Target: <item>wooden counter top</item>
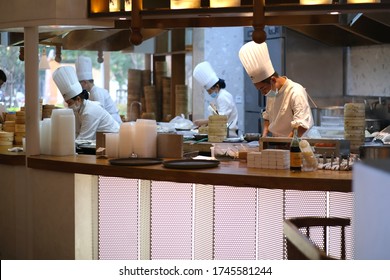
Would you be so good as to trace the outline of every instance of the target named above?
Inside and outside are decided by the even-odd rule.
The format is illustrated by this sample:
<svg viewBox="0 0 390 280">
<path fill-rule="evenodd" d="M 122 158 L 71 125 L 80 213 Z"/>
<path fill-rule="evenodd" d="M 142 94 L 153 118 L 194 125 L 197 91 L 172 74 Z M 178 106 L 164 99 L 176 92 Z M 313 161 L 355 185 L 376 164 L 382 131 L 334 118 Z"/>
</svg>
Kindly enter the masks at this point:
<svg viewBox="0 0 390 280">
<path fill-rule="evenodd" d="M 297 172 L 293 173 L 288 170 L 279 170 L 247 168 L 245 163 L 234 161 L 222 161 L 219 166 L 215 168 L 186 170 L 180 169 L 170 169 L 166 168 L 161 164 L 146 166 L 114 166 L 109 163 L 107 159 L 98 159 L 92 155 L 79 155 L 58 157 L 52 156 L 39 155 L 35 156 L 31 156 L 27 158 L 27 166 L 31 168 L 63 172 L 130 178 L 163 181 L 217 185 L 221 185 L 241 187 L 253 187 L 275 189 L 285 189 L 296 190 L 352 192 L 352 172 L 348 171 L 340 171 L 320 170 L 313 172 Z"/>
<path fill-rule="evenodd" d="M 8 146 L 0 146 L 0 164 L 13 165 L 24 165 L 26 164 L 26 160 L 25 153 L 23 152 L 11 152 L 7 150 L 12 147 Z"/>
</svg>

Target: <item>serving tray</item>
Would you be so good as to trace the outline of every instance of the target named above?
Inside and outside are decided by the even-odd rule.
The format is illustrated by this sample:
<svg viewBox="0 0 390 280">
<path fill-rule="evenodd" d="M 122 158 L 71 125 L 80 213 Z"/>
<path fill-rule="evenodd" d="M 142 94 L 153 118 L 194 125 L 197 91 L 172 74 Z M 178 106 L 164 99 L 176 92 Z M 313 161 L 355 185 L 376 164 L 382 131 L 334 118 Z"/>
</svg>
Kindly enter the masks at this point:
<svg viewBox="0 0 390 280">
<path fill-rule="evenodd" d="M 173 160 L 163 161 L 163 166 L 167 168 L 180 169 L 194 169 L 211 168 L 216 167 L 219 165 L 220 161 L 216 160 L 212 160 L 192 159 L 184 159 L 180 160 Z"/>
<path fill-rule="evenodd" d="M 164 161 L 162 159 L 158 158 L 118 158 L 116 159 L 110 159 L 109 161 L 111 165 L 128 166 L 142 166 L 149 165 L 160 164 Z"/>
</svg>

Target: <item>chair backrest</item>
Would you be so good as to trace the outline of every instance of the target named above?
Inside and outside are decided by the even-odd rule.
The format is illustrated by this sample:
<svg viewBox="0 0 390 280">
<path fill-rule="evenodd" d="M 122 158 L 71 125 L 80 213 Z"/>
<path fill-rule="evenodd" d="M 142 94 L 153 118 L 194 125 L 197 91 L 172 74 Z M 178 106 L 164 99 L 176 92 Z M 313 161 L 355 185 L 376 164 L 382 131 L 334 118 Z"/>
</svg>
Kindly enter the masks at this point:
<svg viewBox="0 0 390 280">
<path fill-rule="evenodd" d="M 328 217 L 298 217 L 298 218 L 285 219 L 283 230 L 286 238 L 287 250 L 287 258 L 290 259 L 311 260 L 332 259 L 336 258 L 327 255 L 326 252 L 328 247 L 327 228 L 330 227 L 340 227 L 341 241 L 340 247 L 341 249 L 341 259 L 346 259 L 346 253 L 345 228 L 350 225 L 350 219 L 346 218 Z M 323 240 L 324 248 L 323 250 L 314 244 L 310 238 L 310 228 L 314 227 L 321 227 L 323 230 Z M 306 235 L 299 229 L 303 228 L 306 230 Z"/>
</svg>

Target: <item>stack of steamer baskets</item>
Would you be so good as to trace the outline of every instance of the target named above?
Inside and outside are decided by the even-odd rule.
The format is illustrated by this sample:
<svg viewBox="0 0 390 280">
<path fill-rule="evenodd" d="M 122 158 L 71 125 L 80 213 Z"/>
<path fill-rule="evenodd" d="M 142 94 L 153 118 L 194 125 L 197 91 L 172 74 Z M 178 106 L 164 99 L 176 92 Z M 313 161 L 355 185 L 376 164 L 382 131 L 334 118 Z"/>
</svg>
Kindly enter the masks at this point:
<svg viewBox="0 0 390 280">
<path fill-rule="evenodd" d="M 14 137 L 14 132 L 12 132 L 0 131 L 0 146 L 11 146 L 13 145 Z"/>
<path fill-rule="evenodd" d="M 142 118 L 147 119 L 155 119 L 157 114 L 157 102 L 156 87 L 153 85 L 146 85 L 144 86 L 144 90 L 145 102 L 146 112 L 142 113 Z"/>
<path fill-rule="evenodd" d="M 15 128 L 16 114 L 12 113 L 4 113 L 4 117 L 5 121 L 2 125 L 2 130 L 0 134 L 0 146 L 11 146 L 14 144 L 15 136 Z"/>
<path fill-rule="evenodd" d="M 21 108 L 21 110 L 16 112 L 15 125 L 14 143 L 17 145 L 22 145 L 23 140 L 22 140 L 25 136 L 25 113 L 24 108 Z"/>
<path fill-rule="evenodd" d="M 227 116 L 223 115 L 210 115 L 208 121 L 208 141 L 210 142 L 214 142 L 219 143 L 217 142 L 222 142 L 225 140 L 227 133 Z"/>
<path fill-rule="evenodd" d="M 163 77 L 162 80 L 162 118 L 164 122 L 170 121 L 171 117 L 171 78 L 169 77 Z"/>
<path fill-rule="evenodd" d="M 182 115 L 187 116 L 188 112 L 188 95 L 187 93 L 188 89 L 187 85 L 184 85 L 179 84 L 175 85 L 175 115 L 178 116 Z"/>
<path fill-rule="evenodd" d="M 142 109 L 140 103 L 143 89 L 142 86 L 142 70 L 134 69 L 128 69 L 128 85 L 127 108 L 127 121 L 135 121 L 141 115 L 142 111 L 141 112 Z"/>
<path fill-rule="evenodd" d="M 359 153 L 359 147 L 364 144 L 365 136 L 365 108 L 364 103 L 346 103 L 344 106 L 344 138 L 350 141 L 350 148 L 351 152 L 355 153 Z"/>
</svg>

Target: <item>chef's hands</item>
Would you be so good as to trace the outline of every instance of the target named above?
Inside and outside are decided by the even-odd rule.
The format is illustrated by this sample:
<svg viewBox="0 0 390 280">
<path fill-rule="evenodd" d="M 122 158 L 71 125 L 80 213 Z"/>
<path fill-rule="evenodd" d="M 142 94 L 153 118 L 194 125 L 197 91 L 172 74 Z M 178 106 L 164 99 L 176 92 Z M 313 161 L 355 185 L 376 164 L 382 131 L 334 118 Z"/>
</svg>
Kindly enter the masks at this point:
<svg viewBox="0 0 390 280">
<path fill-rule="evenodd" d="M 262 134 L 262 137 L 267 137 L 269 133 L 269 128 L 268 130 L 269 124 L 269 120 L 264 119 L 264 124 L 263 124 L 264 126 Z"/>
<path fill-rule="evenodd" d="M 198 127 L 208 125 L 208 119 L 198 119 L 200 120 L 195 120 L 194 123 L 195 126 Z"/>
</svg>

